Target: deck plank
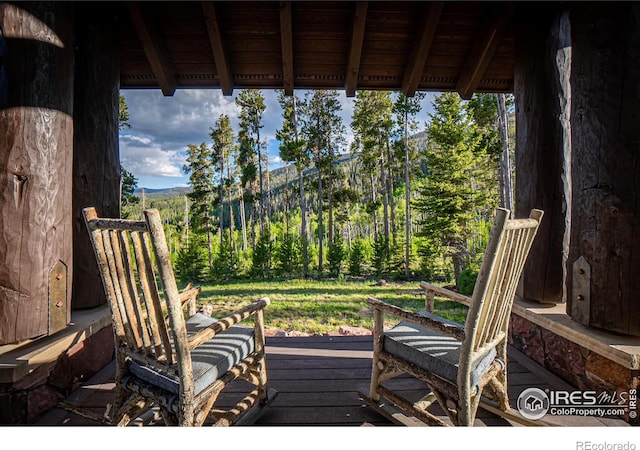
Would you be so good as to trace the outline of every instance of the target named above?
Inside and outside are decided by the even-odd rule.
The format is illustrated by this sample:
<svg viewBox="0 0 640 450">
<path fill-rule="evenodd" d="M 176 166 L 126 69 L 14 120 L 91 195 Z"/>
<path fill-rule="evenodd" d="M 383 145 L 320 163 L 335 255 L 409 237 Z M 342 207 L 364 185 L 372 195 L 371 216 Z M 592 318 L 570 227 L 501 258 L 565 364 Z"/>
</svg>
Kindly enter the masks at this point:
<svg viewBox="0 0 640 450">
<path fill-rule="evenodd" d="M 364 403 L 358 396 L 358 391 L 367 392 L 370 380 L 372 336 L 351 337 L 337 336 L 315 336 L 311 337 L 267 337 L 267 366 L 270 388 L 278 390 L 278 395 L 254 425 L 261 426 L 387 426 L 394 425 L 391 421 Z M 105 425 L 104 416 L 108 403 L 113 401 L 115 366 L 112 362 L 52 410 L 43 416 L 35 423 L 41 425 Z M 528 387 L 537 387 L 541 389 L 574 389 L 562 380 L 514 349 L 509 348 L 509 394 L 513 408 L 519 394 Z M 599 419 L 591 417 L 544 417 L 556 426 L 629 426 L 624 421 L 613 419 Z M 424 383 L 407 376 L 401 376 L 386 383 L 409 398 L 419 399 L 424 393 Z M 478 410 L 475 426 L 522 426 L 484 410 Z M 249 385 L 245 382 L 236 382 L 227 388 L 219 398 L 223 405 L 233 405 L 239 396 Z M 431 410 L 436 414 L 444 416 L 440 408 L 435 404 Z M 152 420 L 150 424 L 160 424 Z"/>
</svg>

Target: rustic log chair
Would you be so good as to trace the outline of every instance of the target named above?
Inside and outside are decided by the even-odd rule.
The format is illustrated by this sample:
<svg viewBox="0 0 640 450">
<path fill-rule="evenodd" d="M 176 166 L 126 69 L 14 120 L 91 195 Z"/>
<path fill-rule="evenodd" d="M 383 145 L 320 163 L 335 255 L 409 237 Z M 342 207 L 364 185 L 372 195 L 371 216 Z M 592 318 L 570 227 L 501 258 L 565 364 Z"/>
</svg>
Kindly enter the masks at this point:
<svg viewBox="0 0 640 450">
<path fill-rule="evenodd" d="M 140 221 L 98 218 L 95 208 L 90 207 L 83 210 L 86 225 L 90 235 L 110 307 L 116 348 L 116 394 L 112 412 L 112 423 L 124 426 L 156 404 L 166 425 L 202 426 L 206 422 L 221 426 L 248 421 L 278 394 L 272 389 L 268 389 L 264 344 L 264 309 L 269 303 L 269 298 L 262 298 L 219 320 L 196 312 L 196 300 L 201 288 L 187 288 L 182 293 L 178 291 L 159 213 L 153 209 L 144 211 L 145 220 Z M 237 377 L 248 381 L 256 387 L 234 407 L 223 409 L 213 408 L 220 392 Z M 235 325 L 253 315 L 254 327 Z M 161 280 L 160 292 L 156 278 Z M 185 306 L 189 309 L 185 321 Z"/>
<path fill-rule="evenodd" d="M 455 425 L 473 426 L 480 399 L 485 394 L 499 411 L 509 411 L 507 388 L 507 341 L 508 325 L 516 289 L 523 267 L 543 214 L 540 210 L 532 210 L 529 219 L 511 220 L 507 209 L 498 209 L 473 293 L 471 298 L 424 282 L 420 285 L 426 292 L 426 310 L 415 313 L 369 298 L 368 303 L 373 308 L 375 317 L 373 363 L 369 395 L 360 394 L 364 401 L 385 414 L 383 407 L 388 406 L 380 397 L 385 397 L 406 415 L 431 425 L 445 425 L 445 422 L 427 410 L 436 400 Z M 412 402 L 382 383 L 404 372 L 425 382 L 431 392 L 416 402 Z M 432 313 L 434 294 L 445 296 L 469 306 L 464 327 L 460 324 L 447 320 Z M 392 328 L 384 331 L 384 313 L 404 320 Z"/>
</svg>

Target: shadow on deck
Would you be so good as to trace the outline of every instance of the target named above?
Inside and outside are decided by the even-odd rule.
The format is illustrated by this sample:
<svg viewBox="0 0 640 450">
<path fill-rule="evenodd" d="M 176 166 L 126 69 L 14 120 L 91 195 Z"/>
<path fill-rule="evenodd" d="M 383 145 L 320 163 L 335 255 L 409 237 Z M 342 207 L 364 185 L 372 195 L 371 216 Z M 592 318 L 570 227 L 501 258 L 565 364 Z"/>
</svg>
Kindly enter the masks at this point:
<svg viewBox="0 0 640 450">
<path fill-rule="evenodd" d="M 254 425 L 259 426 L 393 426 L 394 424 L 371 408 L 365 406 L 357 394 L 359 390 L 367 390 L 371 368 L 372 336 L 355 337 L 331 336 L 313 337 L 277 337 L 267 338 L 267 361 L 270 386 L 279 392 L 278 396 Z M 109 406 L 113 401 L 115 363 L 112 362 L 53 409 L 40 418 L 34 425 L 45 426 L 85 426 L 110 425 L 107 415 Z M 525 389 L 532 387 L 555 390 L 575 390 L 571 386 L 514 349 L 509 347 L 509 393 L 513 409 L 520 393 Z M 629 426 L 622 419 L 570 416 L 546 416 L 545 420 L 553 425 L 575 427 Z M 519 426 L 518 424 L 487 411 L 479 409 L 475 426 Z M 411 378 L 401 377 L 391 381 L 396 389 L 405 391 L 405 395 L 418 398 L 422 383 Z M 132 423 L 139 425 L 162 424 L 151 410 L 145 417 Z M 233 384 L 225 393 L 231 401 L 234 396 Z"/>
</svg>

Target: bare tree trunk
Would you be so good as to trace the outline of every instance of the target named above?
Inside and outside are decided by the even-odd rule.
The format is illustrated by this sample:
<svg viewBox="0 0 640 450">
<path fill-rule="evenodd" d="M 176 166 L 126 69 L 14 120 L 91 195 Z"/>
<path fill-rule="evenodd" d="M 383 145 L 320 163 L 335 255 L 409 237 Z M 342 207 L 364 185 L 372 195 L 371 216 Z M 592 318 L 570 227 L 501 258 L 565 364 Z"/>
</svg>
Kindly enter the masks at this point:
<svg viewBox="0 0 640 450">
<path fill-rule="evenodd" d="M 290 235 L 289 212 L 289 203 L 290 199 L 289 190 L 289 166 L 288 162 L 285 162 L 285 182 L 284 195 L 285 199 L 284 200 L 284 214 L 286 235 Z"/>
<path fill-rule="evenodd" d="M 318 270 L 321 275 L 323 268 L 323 206 L 323 195 L 322 174 L 320 169 L 320 165 L 318 163 L 317 167 L 318 171 L 318 237 L 319 241 L 318 264 Z"/>
<path fill-rule="evenodd" d="M 212 234 L 210 230 L 207 230 L 207 234 L 208 254 L 209 267 L 210 269 L 213 265 L 213 257 L 212 238 Z"/>
<path fill-rule="evenodd" d="M 377 208 L 373 209 L 372 213 L 374 240 L 376 240 L 378 236 L 377 210 Z M 377 200 L 375 185 L 375 183 L 373 173 L 371 173 L 370 176 L 371 189 L 372 199 L 372 203 L 375 204 Z"/>
<path fill-rule="evenodd" d="M 394 189 L 392 156 L 389 143 L 389 139 L 387 139 L 386 146 L 387 151 L 388 189 L 389 200 L 390 218 L 390 225 L 391 241 L 394 248 L 395 248 L 397 243 L 396 238 L 396 229 L 395 210 Z"/>
<path fill-rule="evenodd" d="M 260 139 L 259 128 L 257 134 L 257 155 L 259 175 L 259 186 L 260 194 L 258 206 L 259 210 L 258 213 L 258 217 L 260 226 L 260 230 L 262 233 L 264 226 L 263 222 L 264 216 L 264 201 L 263 178 L 262 159 Z M 255 238 L 253 247 L 255 248 Z M 252 232 L 254 232 L 253 229 L 252 227 Z"/>
<path fill-rule="evenodd" d="M 303 271 L 305 278 L 308 274 L 308 244 L 307 221 L 307 211 L 304 184 L 303 168 L 299 163 L 297 167 L 298 171 L 299 189 L 301 213 L 301 230 L 300 232 L 302 244 Z M 299 138 L 297 122 L 297 108 L 296 97 L 294 94 L 293 99 L 293 118 L 294 136 L 297 144 Z"/>
<path fill-rule="evenodd" d="M 270 176 L 268 154 L 268 149 L 266 149 L 265 158 L 265 174 L 266 182 L 265 180 L 266 186 L 266 190 L 261 196 L 261 198 L 264 198 L 263 204 L 265 219 L 266 217 L 266 223 L 267 227 L 270 227 L 271 211 L 270 186 Z"/>
<path fill-rule="evenodd" d="M 328 194 L 328 236 L 329 246 L 333 243 L 334 232 L 333 221 L 333 172 L 333 152 L 330 147 L 329 154 L 329 167 L 327 192 Z"/>
<path fill-rule="evenodd" d="M 239 187 L 240 201 L 240 218 L 242 231 L 243 247 L 243 252 L 247 252 L 248 248 L 248 243 L 246 226 L 247 224 L 246 219 L 246 215 L 244 198 L 243 191 L 242 187 Z"/>
<path fill-rule="evenodd" d="M 219 217 L 219 235 L 220 245 L 222 248 L 223 242 L 223 237 L 224 215 L 224 200 L 223 202 L 224 196 L 224 165 L 222 162 L 220 165 L 220 174 L 219 197 L 219 212 L 220 210 Z"/>
<path fill-rule="evenodd" d="M 383 221 L 384 233 L 386 244 L 386 253 L 387 259 L 390 255 L 390 251 L 389 244 L 390 246 L 389 235 L 389 222 L 388 199 L 387 183 L 386 174 L 386 167 L 384 155 L 384 151 L 381 147 L 380 153 L 381 177 L 382 192 L 383 208 Z"/>
<path fill-rule="evenodd" d="M 405 157 L 405 233 L 405 276 L 408 278 L 410 274 L 410 239 L 411 235 L 410 212 L 410 173 L 409 168 L 410 160 L 408 140 L 408 115 L 405 111 L 404 118 L 404 135 Z"/>
<path fill-rule="evenodd" d="M 508 126 L 508 114 L 506 109 L 505 94 L 497 94 L 499 124 L 502 137 L 503 147 L 500 162 L 501 181 L 502 193 L 501 200 L 503 200 L 502 206 L 510 210 L 513 208 L 512 193 L 511 168 L 510 161 L 510 152 Z"/>
<path fill-rule="evenodd" d="M 188 248 L 189 242 L 189 212 L 188 199 L 186 195 L 184 196 L 185 204 L 185 226 L 186 244 Z"/>
<path fill-rule="evenodd" d="M 231 185 L 229 185 L 228 193 L 228 200 L 227 198 L 228 203 L 229 215 L 229 226 L 230 236 L 229 243 L 231 252 L 233 255 L 233 250 L 234 244 L 233 240 L 234 226 L 235 226 L 234 222 L 234 218 L 232 200 L 231 189 Z M 231 181 L 231 171 L 229 158 L 227 155 L 227 179 Z"/>
</svg>

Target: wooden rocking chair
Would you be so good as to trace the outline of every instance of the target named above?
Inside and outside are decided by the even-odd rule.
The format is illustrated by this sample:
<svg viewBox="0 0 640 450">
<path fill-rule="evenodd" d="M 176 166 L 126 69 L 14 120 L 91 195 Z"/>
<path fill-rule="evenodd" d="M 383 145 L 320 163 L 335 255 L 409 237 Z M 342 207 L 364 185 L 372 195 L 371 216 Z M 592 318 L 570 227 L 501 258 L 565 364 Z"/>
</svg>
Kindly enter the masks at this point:
<svg viewBox="0 0 640 450">
<path fill-rule="evenodd" d="M 361 393 L 361 399 L 389 418 L 393 418 L 380 397 L 384 397 L 399 409 L 402 416 L 420 420 L 431 425 L 447 425 L 444 421 L 427 410 L 436 400 L 454 425 L 473 426 L 480 399 L 483 395 L 488 396 L 498 412 L 506 412 L 510 409 L 507 391 L 507 343 L 508 325 L 516 289 L 526 259 L 543 214 L 541 210 L 532 210 L 529 219 L 509 220 L 509 210 L 498 209 L 476 284 L 471 298 L 422 282 L 421 286 L 427 293 L 427 310 L 414 313 L 371 298 L 367 301 L 374 311 L 375 325 L 372 375 L 369 396 Z M 405 373 L 425 382 L 430 390 L 422 399 L 413 402 L 382 384 L 387 380 Z M 469 308 L 464 326 L 432 314 L 434 294 L 446 296 L 453 300 L 467 304 Z M 404 320 L 389 330 L 384 330 L 384 313 Z"/>
<path fill-rule="evenodd" d="M 178 291 L 159 213 L 153 209 L 144 211 L 145 221 L 98 218 L 95 207 L 82 210 L 95 252 L 111 312 L 116 351 L 116 390 L 111 422 L 123 426 L 156 405 L 166 425 L 201 426 L 206 422 L 221 426 L 250 422 L 276 396 L 276 391 L 267 388 L 263 311 L 269 303 L 269 298 L 262 298 L 220 320 L 196 312 L 196 300 L 201 288 L 189 288 L 182 292 Z M 233 407 L 224 409 L 214 408 L 220 392 L 237 377 L 248 381 L 256 387 Z M 235 325 L 253 315 L 254 327 Z M 158 289 L 156 278 L 160 278 L 162 291 Z M 184 307 L 188 309 L 186 321 Z"/>
</svg>

